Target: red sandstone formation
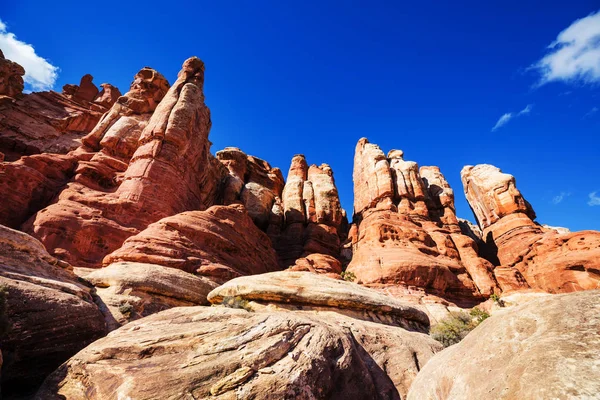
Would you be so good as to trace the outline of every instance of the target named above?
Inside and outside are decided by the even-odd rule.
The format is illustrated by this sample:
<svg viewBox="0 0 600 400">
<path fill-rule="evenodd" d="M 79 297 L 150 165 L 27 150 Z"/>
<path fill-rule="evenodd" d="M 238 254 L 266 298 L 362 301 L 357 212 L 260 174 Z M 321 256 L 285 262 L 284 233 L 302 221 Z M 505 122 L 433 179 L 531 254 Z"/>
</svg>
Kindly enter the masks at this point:
<svg viewBox="0 0 600 400">
<path fill-rule="evenodd" d="M 0 96 L 16 97 L 22 93 L 24 88 L 24 83 L 23 76 L 25 72 L 24 68 L 15 62 L 5 59 L 4 55 L 0 49 Z"/>
<path fill-rule="evenodd" d="M 317 253 L 313 253 L 301 258 L 298 258 L 293 266 L 289 267 L 288 270 L 293 271 L 302 271 L 320 274 L 336 279 L 341 279 L 342 265 L 339 260 L 329 255 Z"/>
<path fill-rule="evenodd" d="M 531 206 L 516 187 L 514 177 L 491 165 L 464 166 L 461 174 L 466 196 L 478 222 L 488 246 L 495 249 L 497 262 L 502 267 L 496 267 L 494 274 L 503 291 L 516 290 L 529 287 L 555 293 L 594 289 L 600 287 L 600 232 L 589 231 L 561 233 L 555 229 L 542 227 L 534 221 L 535 214 Z"/>
<path fill-rule="evenodd" d="M 130 91 L 119 99 L 91 132 L 83 140 L 84 146 L 76 152 L 79 160 L 75 177 L 59 195 L 56 202 L 38 213 L 28 221 L 24 228 L 41 240 L 51 253 L 81 266 L 98 267 L 105 255 L 119 248 L 125 239 L 144 229 L 151 223 L 165 217 L 189 210 L 202 210 L 216 202 L 220 182 L 226 171 L 209 152 L 208 132 L 211 118 L 202 93 L 204 63 L 193 57 L 185 62 L 177 80 L 160 101 L 168 82 L 155 71 L 145 68 L 137 74 Z"/>
<path fill-rule="evenodd" d="M 121 261 L 149 263 L 175 268 L 206 277 L 220 284 L 236 277 L 275 271 L 279 269 L 276 256 L 268 236 L 257 228 L 242 205 L 232 205 L 230 206 L 214 206 L 205 211 L 189 211 L 171 216 L 149 225 L 147 229 L 126 240 L 121 248 L 107 256 L 102 263 L 106 265 Z"/>
<path fill-rule="evenodd" d="M 281 206 L 281 196 L 284 185 L 284 180 L 280 169 L 271 167 L 269 163 L 256 157 L 247 155 L 237 148 L 233 147 L 228 147 L 216 153 L 216 157 L 223 165 L 227 167 L 228 173 L 222 189 L 222 200 L 225 205 L 239 203 L 244 205 L 248 213 L 258 227 L 271 235 L 278 235 L 283 216 Z"/>
<path fill-rule="evenodd" d="M 341 207 L 331 168 L 326 164 L 308 166 L 303 155 L 296 155 L 292 160 L 288 175 L 288 179 L 282 193 L 282 204 L 284 216 L 283 227 L 280 237 L 274 243 L 278 252 L 281 265 L 285 267 L 292 265 L 301 257 L 305 257 L 311 254 L 319 254 L 331 256 L 340 259 L 340 241 L 345 239 L 347 223 L 345 213 Z M 326 262 L 323 267 L 327 270 L 330 263 Z M 313 261 L 319 261 L 318 257 Z"/>
<path fill-rule="evenodd" d="M 400 150 L 391 150 L 386 157 L 379 147 L 362 138 L 356 146 L 354 173 L 354 226 L 351 230 L 352 258 L 347 270 L 353 273 L 360 284 L 381 289 L 397 295 L 414 287 L 424 290 L 424 295 L 429 293 L 458 302 L 482 299 L 498 289 L 491 272 L 492 264 L 477 256 L 477 246 L 471 238 L 461 233 L 455 213 L 453 192 L 437 167 L 423 167 L 420 171 L 416 163 L 405 161 Z"/>
<path fill-rule="evenodd" d="M 98 90 L 91 80 L 91 75 L 84 75 L 80 85 L 66 85 L 62 95 L 53 91 L 22 95 L 24 70 L 20 65 L 5 59 L 0 52 L 0 154 L 4 154 L 4 161 L 14 161 L 24 155 L 43 153 L 57 153 L 64 154 L 78 147 L 82 136 L 90 132 L 102 115 L 114 102 L 118 90 L 111 85 L 105 84 L 111 90 L 104 90 L 98 96 Z"/>
</svg>

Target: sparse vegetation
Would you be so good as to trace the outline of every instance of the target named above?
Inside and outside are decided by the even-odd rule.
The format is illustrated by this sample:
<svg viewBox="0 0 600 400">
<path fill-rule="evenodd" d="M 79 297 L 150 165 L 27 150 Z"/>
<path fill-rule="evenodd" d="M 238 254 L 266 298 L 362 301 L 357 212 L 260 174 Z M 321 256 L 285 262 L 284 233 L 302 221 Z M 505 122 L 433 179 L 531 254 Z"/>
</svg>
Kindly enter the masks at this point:
<svg viewBox="0 0 600 400">
<path fill-rule="evenodd" d="M 7 315 L 8 289 L 5 285 L 0 285 L 0 338 L 7 334 L 10 329 L 10 323 Z"/>
<path fill-rule="evenodd" d="M 354 282 L 356 278 L 355 274 L 353 272 L 349 271 L 343 271 L 341 274 L 342 279 L 349 282 Z"/>
<path fill-rule="evenodd" d="M 123 302 L 119 307 L 119 311 L 124 317 L 129 318 L 130 318 L 133 311 L 134 311 L 134 307 L 128 302 Z"/>
<path fill-rule="evenodd" d="M 243 309 L 247 311 L 252 311 L 252 308 L 249 306 L 248 301 L 239 296 L 225 296 L 223 299 L 222 304 L 223 306 L 236 309 Z"/>
<path fill-rule="evenodd" d="M 453 313 L 448 317 L 441 321 L 431 329 L 431 337 L 441 343 L 446 347 L 450 346 L 459 342 L 471 331 L 491 315 L 475 306 L 469 313 L 465 312 L 457 312 Z"/>
<path fill-rule="evenodd" d="M 495 293 L 493 293 L 490 297 L 494 302 L 494 303 L 500 307 L 504 307 L 505 305 L 504 301 Z"/>
</svg>

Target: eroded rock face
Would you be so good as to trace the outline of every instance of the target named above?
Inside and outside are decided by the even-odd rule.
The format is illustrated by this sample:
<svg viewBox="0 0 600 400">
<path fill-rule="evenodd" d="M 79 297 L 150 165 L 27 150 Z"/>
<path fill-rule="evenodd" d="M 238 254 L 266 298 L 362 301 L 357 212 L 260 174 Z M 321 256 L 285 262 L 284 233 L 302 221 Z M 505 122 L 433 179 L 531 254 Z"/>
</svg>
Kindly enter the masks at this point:
<svg viewBox="0 0 600 400">
<path fill-rule="evenodd" d="M 492 397 L 498 399 L 595 398 L 600 391 L 600 383 L 598 379 L 598 365 L 600 361 L 600 339 L 597 333 L 600 328 L 600 290 L 541 297 L 501 313 L 496 313 L 481 324 L 459 343 L 444 350 L 432 358 L 419 373 L 410 389 L 408 399 L 480 399 Z"/>
<path fill-rule="evenodd" d="M 23 390 L 33 390 L 51 372 L 71 356 L 106 333 L 105 323 L 100 311 L 93 301 L 89 289 L 78 282 L 69 265 L 59 261 L 47 253 L 41 243 L 25 234 L 0 225 L 0 285 L 6 289 L 7 319 L 6 334 L 0 337 L 3 361 L 2 380 L 2 390 L 5 395 L 23 394 Z"/>
<path fill-rule="evenodd" d="M 312 254 L 320 254 L 340 259 L 341 240 L 346 238 L 347 221 L 345 213 L 341 206 L 331 168 L 326 163 L 319 166 L 313 165 L 309 167 L 303 155 L 296 155 L 292 160 L 289 171 L 287 181 L 282 193 L 283 227 L 281 234 L 274 242 L 280 258 L 281 265 L 285 267 L 292 265 L 301 257 L 306 257 Z"/>
<path fill-rule="evenodd" d="M 99 298 L 97 302 L 105 317 L 108 329 L 113 330 L 129 322 L 170 308 L 187 306 L 208 305 L 207 294 L 218 286 L 213 281 L 178 270 L 157 265 L 132 262 L 118 262 L 94 271 L 83 278 L 95 286 L 95 295 Z"/>
<path fill-rule="evenodd" d="M 594 289 L 600 286 L 600 231 L 567 232 L 541 226 L 534 221 L 535 215 L 532 208 L 516 187 L 514 177 L 489 164 L 464 167 L 461 174 L 467 198 L 483 232 L 483 237 L 488 247 L 494 249 L 494 258 L 501 267 L 494 270 L 496 278 L 504 291 L 517 290 L 529 287 L 555 293 Z"/>
<path fill-rule="evenodd" d="M 188 307 L 173 309 L 130 323 L 79 353 L 47 379 L 36 397 L 42 399 L 97 399 L 134 397 L 138 399 L 177 398 L 334 399 L 400 399 L 399 391 L 405 391 L 419 368 L 439 347 L 424 335 L 395 328 L 325 313 L 320 317 L 308 314 L 284 313 L 257 313 L 223 308 Z"/>
<path fill-rule="evenodd" d="M 248 213 L 258 227 L 272 236 L 277 235 L 281 228 L 282 219 L 281 204 L 281 197 L 284 184 L 284 180 L 280 169 L 271 167 L 269 163 L 256 157 L 246 154 L 236 147 L 228 147 L 216 153 L 216 158 L 226 167 L 228 172 L 222 190 L 222 203 L 226 205 L 239 203 L 244 205 Z"/>
<path fill-rule="evenodd" d="M 0 49 L 0 96 L 15 97 L 23 93 L 24 86 L 24 82 L 23 78 L 25 71 L 23 67 L 17 63 L 6 59 Z"/>
<path fill-rule="evenodd" d="M 127 239 L 121 248 L 107 256 L 104 260 L 105 265 L 120 261 L 151 263 L 178 269 L 208 278 L 219 284 L 239 276 L 275 271 L 279 269 L 275 253 L 267 235 L 258 229 L 242 205 L 232 205 L 230 206 L 214 206 L 205 211 L 189 211 L 159 220 L 140 233 Z"/>
<path fill-rule="evenodd" d="M 324 311 L 331 311 L 364 320 L 395 326 L 399 326 L 413 331 L 428 332 L 429 324 L 429 317 L 419 308 L 373 290 L 348 282 L 329 278 L 308 272 L 281 271 L 265 274 L 236 278 L 213 290 L 208 296 L 209 302 L 219 304 L 229 298 L 251 302 L 245 305 L 250 310 L 260 310 L 267 305 L 274 305 L 279 308 L 289 308 L 293 310 Z"/>
<path fill-rule="evenodd" d="M 457 302 L 478 302 L 498 289 L 492 273 L 493 265 L 478 256 L 476 243 L 468 236 L 462 234 L 455 214 L 453 192 L 437 167 L 419 167 L 416 163 L 403 160 L 402 150 L 391 150 L 386 157 L 379 147 L 361 138 L 356 147 L 354 176 L 354 227 L 351 231 L 352 259 L 347 270 L 355 275 L 358 283 L 397 295 L 403 291 L 409 296 L 414 296 L 413 288 L 421 288 L 421 297 L 431 294 Z"/>
<path fill-rule="evenodd" d="M 120 98 L 83 140 L 83 146 L 77 150 L 78 163 L 74 177 L 60 193 L 55 202 L 37 213 L 24 225 L 24 229 L 40 239 L 52 254 L 83 267 L 98 267 L 105 256 L 120 247 L 126 238 L 139 232 L 160 219 L 189 210 L 203 210 L 216 202 L 221 182 L 227 171 L 209 152 L 208 132 L 210 127 L 210 117 L 202 91 L 204 64 L 195 57 L 186 60 L 175 84 L 164 94 L 168 82 L 156 71 L 145 68 L 138 73 L 129 92 Z"/>
<path fill-rule="evenodd" d="M 341 279 L 342 267 L 342 263 L 337 259 L 328 255 L 318 253 L 314 253 L 304 257 L 300 258 L 296 260 L 294 265 L 287 269 L 291 271 L 305 271 L 319 274 L 323 274 L 334 279 Z"/>
<path fill-rule="evenodd" d="M 105 92 L 101 94 L 103 99 L 96 103 L 98 89 L 91 81 L 91 75 L 84 76 L 80 85 L 67 85 L 67 92 L 60 94 L 53 91 L 34 93 L 22 95 L 24 70 L 19 64 L 6 60 L 0 52 L 0 96 L 4 97 L 0 100 L 0 151 L 4 156 L 4 161 L 15 161 L 22 156 L 43 153 L 54 153 L 65 154 L 79 146 L 81 137 L 90 132 L 102 115 L 110 106 L 110 101 Z"/>
</svg>

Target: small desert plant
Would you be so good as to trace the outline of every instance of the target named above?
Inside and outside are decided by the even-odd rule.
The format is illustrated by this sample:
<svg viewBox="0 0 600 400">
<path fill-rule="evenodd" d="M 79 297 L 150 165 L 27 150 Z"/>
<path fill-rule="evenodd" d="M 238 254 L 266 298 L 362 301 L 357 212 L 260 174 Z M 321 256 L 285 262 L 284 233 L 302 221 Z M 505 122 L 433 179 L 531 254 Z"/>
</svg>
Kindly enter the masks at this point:
<svg viewBox="0 0 600 400">
<path fill-rule="evenodd" d="M 0 285 L 0 338 L 4 336 L 10 329 L 10 325 L 7 314 L 7 307 L 8 289 L 5 285 Z"/>
<path fill-rule="evenodd" d="M 342 279 L 349 282 L 354 282 L 356 279 L 356 277 L 354 273 L 350 271 L 343 271 L 341 274 Z"/>
<path fill-rule="evenodd" d="M 124 317 L 129 318 L 134 310 L 134 309 L 133 305 L 128 302 L 125 302 L 119 305 L 119 311 Z"/>
<path fill-rule="evenodd" d="M 455 312 L 441 321 L 431 329 L 431 337 L 441 343 L 446 347 L 450 346 L 459 342 L 471 331 L 484 320 L 489 317 L 488 313 L 478 308 L 473 308 L 469 313 L 465 312 Z"/>
<path fill-rule="evenodd" d="M 252 311 L 252 309 L 249 305 L 248 301 L 239 296 L 225 296 L 222 301 L 222 305 L 229 308 L 239 309 L 243 309 L 248 311 Z"/>
<path fill-rule="evenodd" d="M 494 293 L 491 295 L 490 296 L 490 300 L 491 298 L 494 302 L 496 304 L 500 307 L 504 307 L 505 304 L 503 300 L 501 300 L 498 294 Z"/>
</svg>

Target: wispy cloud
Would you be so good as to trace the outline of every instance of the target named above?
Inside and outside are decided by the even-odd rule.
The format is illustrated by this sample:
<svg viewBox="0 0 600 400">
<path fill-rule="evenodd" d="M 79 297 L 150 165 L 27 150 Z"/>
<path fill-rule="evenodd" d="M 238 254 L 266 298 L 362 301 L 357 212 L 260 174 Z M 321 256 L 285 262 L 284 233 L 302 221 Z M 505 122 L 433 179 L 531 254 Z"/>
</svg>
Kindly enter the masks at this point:
<svg viewBox="0 0 600 400">
<path fill-rule="evenodd" d="M 587 118 L 592 116 L 598 112 L 599 111 L 598 107 L 593 107 L 592 109 L 583 116 L 583 118 Z"/>
<path fill-rule="evenodd" d="M 561 192 L 560 194 L 554 197 L 553 196 L 552 202 L 555 206 L 556 205 L 560 203 L 567 197 L 571 195 L 571 193 L 569 192 Z"/>
<path fill-rule="evenodd" d="M 36 54 L 35 50 L 32 45 L 26 43 L 18 40 L 14 33 L 8 32 L 6 24 L 0 20 L 0 46 L 6 58 L 20 64 L 25 70 L 24 82 L 34 90 L 50 90 L 54 85 L 58 75 L 59 68 L 53 65 L 45 59 Z"/>
<path fill-rule="evenodd" d="M 548 46 L 548 54 L 530 67 L 540 74 L 538 85 L 542 85 L 552 81 L 559 81 L 593 83 L 600 83 L 600 11 L 575 21 L 558 35 L 557 39 Z"/>
<path fill-rule="evenodd" d="M 591 206 L 600 206 L 600 196 L 597 196 L 597 192 L 596 191 L 589 194 L 589 198 L 588 205 Z"/>
<path fill-rule="evenodd" d="M 503 114 L 496 123 L 492 129 L 492 132 L 507 124 L 511 119 L 524 115 L 529 114 L 533 108 L 533 104 L 528 104 L 524 109 L 516 113 L 511 112 Z"/>
</svg>

